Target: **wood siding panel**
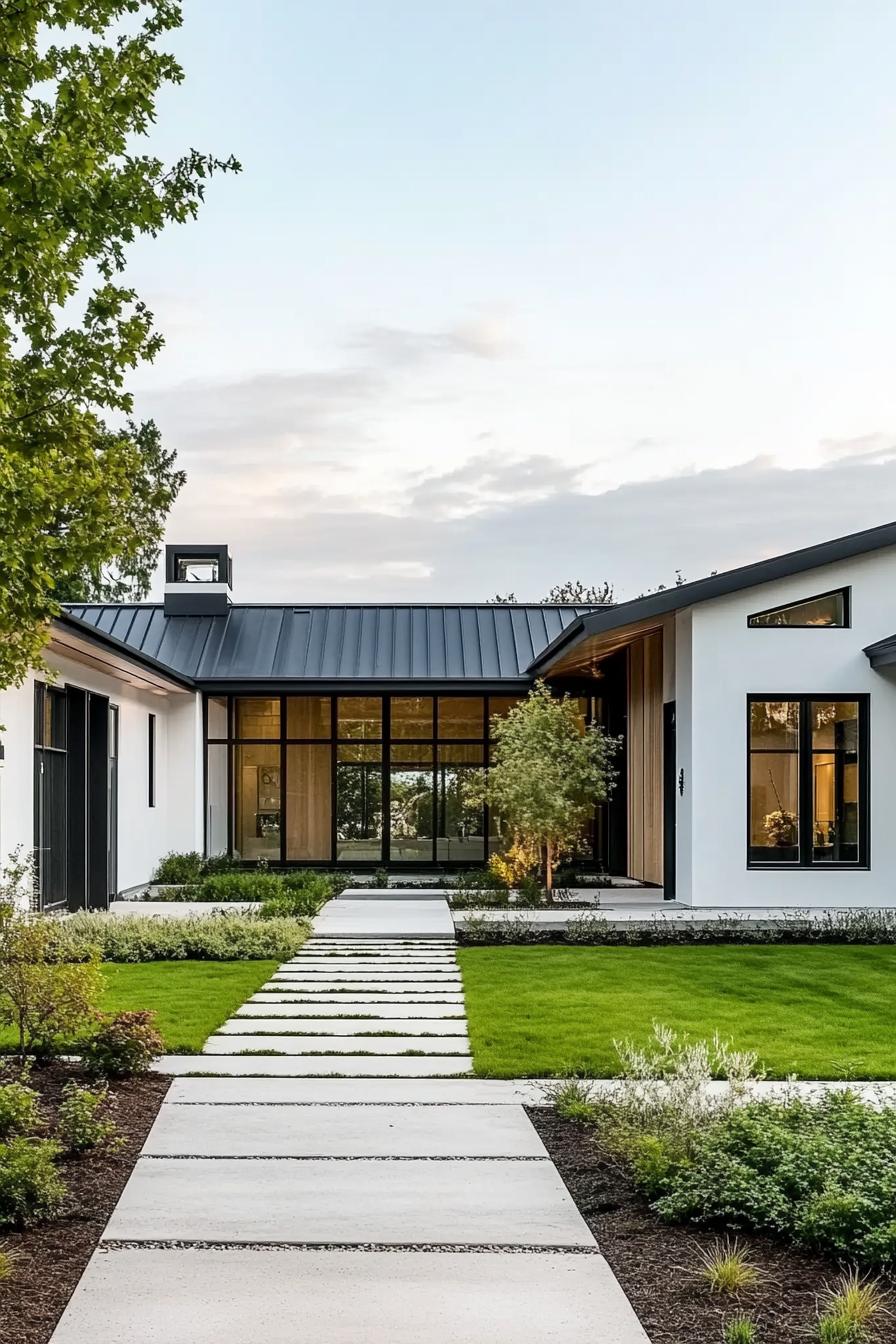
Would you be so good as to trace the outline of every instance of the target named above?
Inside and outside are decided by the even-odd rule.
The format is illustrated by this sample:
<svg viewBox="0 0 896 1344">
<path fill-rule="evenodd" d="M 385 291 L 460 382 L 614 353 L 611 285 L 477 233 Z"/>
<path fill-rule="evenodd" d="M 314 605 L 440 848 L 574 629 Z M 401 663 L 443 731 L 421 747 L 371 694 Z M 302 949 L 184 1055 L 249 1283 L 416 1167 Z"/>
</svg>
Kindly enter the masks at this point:
<svg viewBox="0 0 896 1344">
<path fill-rule="evenodd" d="M 661 884 L 663 879 L 663 665 L 661 632 L 653 632 L 634 642 L 629 653 L 628 768 L 629 858 L 628 875 L 639 880 Z"/>
</svg>

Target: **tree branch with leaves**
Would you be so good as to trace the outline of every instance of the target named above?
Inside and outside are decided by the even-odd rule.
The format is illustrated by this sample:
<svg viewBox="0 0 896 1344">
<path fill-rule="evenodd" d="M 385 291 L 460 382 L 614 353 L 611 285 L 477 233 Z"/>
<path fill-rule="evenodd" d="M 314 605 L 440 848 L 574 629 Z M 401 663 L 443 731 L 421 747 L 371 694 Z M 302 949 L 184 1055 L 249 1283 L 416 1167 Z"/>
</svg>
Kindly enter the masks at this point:
<svg viewBox="0 0 896 1344">
<path fill-rule="evenodd" d="M 153 126 L 159 92 L 184 78 L 179 62 L 157 44 L 183 21 L 178 0 L 23 0 L 0 11 L 0 687 L 18 684 L 30 668 L 40 666 L 47 625 L 65 598 L 145 596 L 161 542 L 165 517 L 184 480 L 152 422 L 135 423 L 127 380 L 133 369 L 154 358 L 163 343 L 149 310 L 123 279 L 128 244 L 197 216 L 209 177 L 239 169 L 238 162 L 191 150 L 171 165 L 136 148 Z"/>
</svg>

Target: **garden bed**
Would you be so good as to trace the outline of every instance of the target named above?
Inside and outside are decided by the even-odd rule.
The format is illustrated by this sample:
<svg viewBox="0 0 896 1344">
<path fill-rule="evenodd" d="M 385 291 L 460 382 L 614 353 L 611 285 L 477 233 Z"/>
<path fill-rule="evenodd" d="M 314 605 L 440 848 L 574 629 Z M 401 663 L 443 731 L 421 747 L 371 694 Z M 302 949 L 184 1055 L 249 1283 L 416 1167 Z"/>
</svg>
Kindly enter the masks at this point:
<svg viewBox="0 0 896 1344">
<path fill-rule="evenodd" d="M 725 1323 L 740 1313 L 748 1314 L 757 1326 L 757 1340 L 764 1344 L 807 1344 L 816 1316 L 818 1294 L 836 1280 L 841 1267 L 829 1259 L 804 1252 L 761 1236 L 743 1235 L 738 1239 L 748 1261 L 760 1271 L 760 1283 L 733 1298 L 712 1292 L 699 1276 L 699 1248 L 710 1248 L 716 1239 L 713 1232 L 661 1222 L 618 1163 L 600 1149 L 589 1128 L 558 1116 L 551 1108 L 533 1107 L 527 1111 L 580 1211 L 654 1344 L 719 1344 Z"/>
<path fill-rule="evenodd" d="M 23 1344 L 47 1344 L 123 1189 L 170 1084 L 170 1079 L 153 1074 L 108 1084 L 115 1101 L 114 1119 L 123 1142 L 117 1150 L 96 1149 L 78 1157 L 62 1157 L 59 1170 L 68 1188 L 61 1215 L 20 1232 L 0 1232 L 0 1245 L 15 1255 L 12 1279 L 0 1284 L 0 1339 Z M 64 1084 L 72 1079 L 84 1081 L 76 1065 L 55 1064 L 33 1072 L 28 1084 L 40 1092 L 44 1119 L 52 1123 Z"/>
</svg>

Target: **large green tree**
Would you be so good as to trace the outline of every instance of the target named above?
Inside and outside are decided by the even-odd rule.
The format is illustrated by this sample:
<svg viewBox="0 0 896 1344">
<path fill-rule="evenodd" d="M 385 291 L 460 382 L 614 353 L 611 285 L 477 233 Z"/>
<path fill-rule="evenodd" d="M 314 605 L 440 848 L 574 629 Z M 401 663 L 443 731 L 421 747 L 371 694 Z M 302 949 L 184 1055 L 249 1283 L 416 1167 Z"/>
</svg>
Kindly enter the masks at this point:
<svg viewBox="0 0 896 1344">
<path fill-rule="evenodd" d="M 165 514 L 182 482 L 152 423 L 134 424 L 127 375 L 142 362 L 153 359 L 162 343 L 149 310 L 124 280 L 126 249 L 135 239 L 196 216 L 209 176 L 240 165 L 192 150 L 170 165 L 139 148 L 152 126 L 159 90 L 184 78 L 182 68 L 158 43 L 183 20 L 178 0 L 8 0 L 0 8 L 0 687 L 18 683 L 30 667 L 39 665 L 48 620 L 57 612 L 60 596 L 139 594 L 145 587 L 160 543 Z"/>
<path fill-rule="evenodd" d="M 505 715 L 492 718 L 493 747 L 492 761 L 482 786 L 486 801 L 508 826 L 518 845 L 540 854 L 546 886 L 550 894 L 557 859 L 570 852 L 585 833 L 596 806 L 610 796 L 616 777 L 613 762 L 619 743 L 595 724 L 583 729 L 578 705 L 570 696 L 556 696 L 539 680 L 526 698 Z"/>
</svg>

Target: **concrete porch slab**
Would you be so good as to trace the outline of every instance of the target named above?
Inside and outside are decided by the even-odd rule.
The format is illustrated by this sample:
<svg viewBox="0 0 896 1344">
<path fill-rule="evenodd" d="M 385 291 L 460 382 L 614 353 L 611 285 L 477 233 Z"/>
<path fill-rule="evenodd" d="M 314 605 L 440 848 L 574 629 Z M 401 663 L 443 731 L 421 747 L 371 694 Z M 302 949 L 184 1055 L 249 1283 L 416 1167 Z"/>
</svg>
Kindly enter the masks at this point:
<svg viewBox="0 0 896 1344">
<path fill-rule="evenodd" d="M 102 1241 L 180 1241 L 293 1244 L 408 1244 L 594 1247 L 594 1240 L 550 1160 L 525 1162 L 445 1160 L 402 1163 L 400 1181 L 393 1162 L 277 1159 L 266 1161 L 140 1158 L 103 1235 Z"/>
<path fill-rule="evenodd" d="M 188 1157 L 423 1158 L 547 1157 L 545 1148 L 521 1106 L 398 1107 L 367 1105 L 337 1107 L 276 1105 L 224 1106 L 211 1104 L 202 1106 L 163 1105 L 144 1147 L 142 1155 Z"/>
<path fill-rule="evenodd" d="M 281 1033 L 272 1035 L 255 1034 L 211 1035 L 202 1049 L 204 1055 L 242 1054 L 248 1052 L 270 1051 L 274 1053 L 305 1056 L 331 1054 L 402 1056 L 411 1051 L 437 1055 L 469 1055 L 469 1043 L 466 1037 L 415 1036 L 389 1037 L 334 1035 L 290 1035 Z"/>
<path fill-rule="evenodd" d="M 646 1344 L 648 1339 L 605 1260 L 598 1255 L 318 1251 L 184 1250 L 119 1250 L 95 1254 L 54 1335 L 51 1344 L 244 1344 L 253 1339 L 278 1344 L 419 1344 L 518 1344 Z"/>
<path fill-rule="evenodd" d="M 338 1017 L 320 1018 L 271 1016 L 261 1018 L 240 1014 L 226 1021 L 217 1031 L 215 1035 L 239 1035 L 255 1033 L 287 1033 L 295 1035 L 352 1035 L 364 1037 L 372 1033 L 392 1033 L 404 1036 L 463 1036 L 466 1040 L 466 1024 L 464 1019 L 378 1018 Z"/>
<path fill-rule="evenodd" d="M 340 898 L 327 903 L 313 922 L 314 935 L 359 938 L 373 938 L 382 941 L 388 938 L 440 940 L 454 941 L 454 925 L 446 900 L 356 900 Z"/>
</svg>

